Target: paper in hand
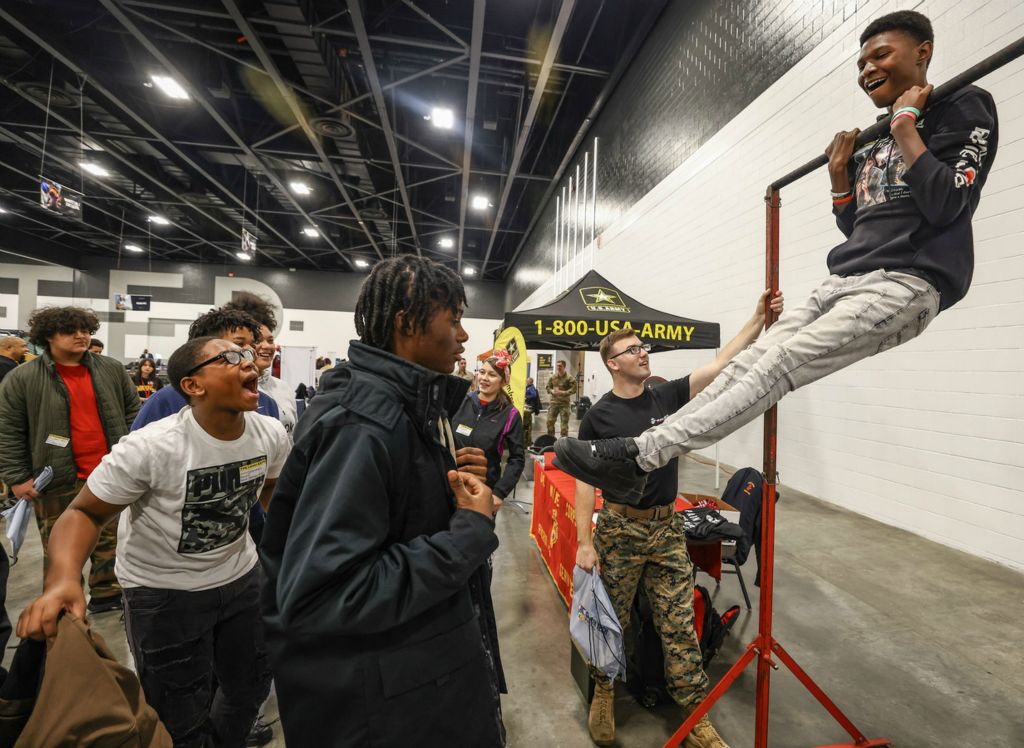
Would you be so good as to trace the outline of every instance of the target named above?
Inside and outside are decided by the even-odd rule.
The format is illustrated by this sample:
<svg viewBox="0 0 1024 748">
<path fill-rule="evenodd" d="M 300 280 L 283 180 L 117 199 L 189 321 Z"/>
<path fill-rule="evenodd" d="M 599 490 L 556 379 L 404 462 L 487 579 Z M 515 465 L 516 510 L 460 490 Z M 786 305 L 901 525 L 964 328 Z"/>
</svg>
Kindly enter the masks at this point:
<svg viewBox="0 0 1024 748">
<path fill-rule="evenodd" d="M 30 500 L 19 500 L 14 506 L 2 513 L 6 523 L 6 535 L 12 545 L 12 559 L 16 561 L 21 546 L 24 540 L 32 511 Z"/>
</svg>

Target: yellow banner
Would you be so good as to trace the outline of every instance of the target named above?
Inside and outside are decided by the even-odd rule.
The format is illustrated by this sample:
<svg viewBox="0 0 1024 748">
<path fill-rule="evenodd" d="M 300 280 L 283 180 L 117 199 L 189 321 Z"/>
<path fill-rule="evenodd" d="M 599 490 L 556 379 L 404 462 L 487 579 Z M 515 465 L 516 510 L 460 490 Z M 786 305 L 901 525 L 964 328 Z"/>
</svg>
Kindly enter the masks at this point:
<svg viewBox="0 0 1024 748">
<path fill-rule="evenodd" d="M 505 349 L 510 355 L 512 362 L 509 381 L 503 388 L 521 415 L 524 410 L 525 392 L 528 364 L 528 359 L 525 342 L 521 331 L 515 327 L 507 327 L 495 338 L 494 350 Z"/>
</svg>

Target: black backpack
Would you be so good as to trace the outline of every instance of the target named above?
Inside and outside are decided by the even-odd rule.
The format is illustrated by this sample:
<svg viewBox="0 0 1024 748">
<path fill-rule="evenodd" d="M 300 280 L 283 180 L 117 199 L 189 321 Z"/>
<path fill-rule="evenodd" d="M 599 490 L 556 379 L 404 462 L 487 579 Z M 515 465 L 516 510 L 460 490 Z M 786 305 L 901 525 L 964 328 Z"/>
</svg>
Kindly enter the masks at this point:
<svg viewBox="0 0 1024 748">
<path fill-rule="evenodd" d="M 664 656 L 661 642 L 654 624 L 651 606 L 642 583 L 639 587 L 631 612 L 630 625 L 631 634 L 627 643 L 627 687 L 641 705 L 648 708 L 673 701 L 667 690 L 664 672 Z M 695 584 L 694 615 L 694 624 L 703 659 L 702 665 L 706 669 L 719 650 L 726 636 L 739 615 L 740 605 L 734 605 L 721 615 L 714 609 L 708 589 Z"/>
</svg>

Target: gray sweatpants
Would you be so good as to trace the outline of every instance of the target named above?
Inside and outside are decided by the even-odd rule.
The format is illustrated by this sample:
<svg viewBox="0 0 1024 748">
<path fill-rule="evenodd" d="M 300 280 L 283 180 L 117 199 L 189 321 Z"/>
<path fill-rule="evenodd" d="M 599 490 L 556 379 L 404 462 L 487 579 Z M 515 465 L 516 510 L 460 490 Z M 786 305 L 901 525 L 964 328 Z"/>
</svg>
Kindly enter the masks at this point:
<svg viewBox="0 0 1024 748">
<path fill-rule="evenodd" d="M 647 471 L 654 470 L 682 454 L 711 445 L 761 415 L 787 393 L 870 356 L 906 342 L 920 334 L 937 315 L 940 295 L 926 280 L 905 273 L 881 270 L 858 276 L 831 276 L 813 292 L 805 305 L 785 313 L 758 340 L 736 356 L 698 396 L 659 425 L 648 430 L 636 438 L 640 453 L 636 461 Z"/>
</svg>

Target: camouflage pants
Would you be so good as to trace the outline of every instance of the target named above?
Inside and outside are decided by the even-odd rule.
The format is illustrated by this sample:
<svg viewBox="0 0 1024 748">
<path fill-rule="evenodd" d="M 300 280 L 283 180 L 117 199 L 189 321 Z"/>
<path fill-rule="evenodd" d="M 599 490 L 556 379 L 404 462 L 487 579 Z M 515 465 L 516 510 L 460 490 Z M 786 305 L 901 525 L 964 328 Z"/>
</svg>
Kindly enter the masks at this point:
<svg viewBox="0 0 1024 748">
<path fill-rule="evenodd" d="M 527 448 L 532 445 L 533 411 L 529 407 L 525 407 L 522 415 L 524 448 Z"/>
<path fill-rule="evenodd" d="M 708 681 L 702 667 L 702 657 L 694 626 L 694 593 L 692 565 L 687 553 L 682 516 L 676 513 L 668 520 L 637 520 L 602 510 L 598 517 L 594 542 L 600 562 L 600 574 L 624 631 L 628 628 L 631 609 L 639 584 L 643 582 L 651 604 L 655 627 L 663 644 L 667 690 L 676 702 L 685 708 L 697 705 L 705 695 Z"/>
<path fill-rule="evenodd" d="M 90 559 L 89 589 L 92 596 L 97 599 L 120 596 L 121 588 L 116 578 L 114 570 L 116 553 L 117 523 L 115 518 L 101 530 L 99 539 Z M 73 488 L 61 493 L 45 493 L 32 502 L 44 550 L 44 576 L 49 565 L 49 556 L 47 548 L 51 531 L 59 516 L 69 505 L 84 485 L 84 481 L 78 480 Z"/>
<path fill-rule="evenodd" d="M 568 428 L 570 412 L 570 406 L 569 402 L 559 402 L 552 399 L 549 405 L 547 420 L 547 433 L 553 436 L 555 432 L 555 427 L 556 417 L 560 415 L 561 436 L 568 436 Z"/>
</svg>

